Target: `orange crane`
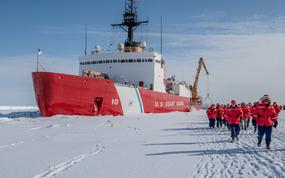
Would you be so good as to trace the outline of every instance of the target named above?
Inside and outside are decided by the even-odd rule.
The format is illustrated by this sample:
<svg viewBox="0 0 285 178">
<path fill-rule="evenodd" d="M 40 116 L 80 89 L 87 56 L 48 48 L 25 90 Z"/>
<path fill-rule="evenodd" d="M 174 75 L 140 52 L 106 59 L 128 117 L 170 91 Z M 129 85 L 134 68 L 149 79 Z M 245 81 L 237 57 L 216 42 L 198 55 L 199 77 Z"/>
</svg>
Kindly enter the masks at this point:
<svg viewBox="0 0 285 178">
<path fill-rule="evenodd" d="M 205 63 L 203 58 L 200 58 L 199 60 L 199 64 L 196 75 L 195 79 L 194 84 L 192 87 L 190 84 L 189 88 L 190 86 L 190 90 L 192 93 L 192 103 L 195 104 L 200 104 L 202 101 L 201 97 L 198 94 L 198 83 L 200 74 L 202 67 L 205 69 L 207 75 L 209 76 L 209 72 L 208 71 Z"/>
</svg>

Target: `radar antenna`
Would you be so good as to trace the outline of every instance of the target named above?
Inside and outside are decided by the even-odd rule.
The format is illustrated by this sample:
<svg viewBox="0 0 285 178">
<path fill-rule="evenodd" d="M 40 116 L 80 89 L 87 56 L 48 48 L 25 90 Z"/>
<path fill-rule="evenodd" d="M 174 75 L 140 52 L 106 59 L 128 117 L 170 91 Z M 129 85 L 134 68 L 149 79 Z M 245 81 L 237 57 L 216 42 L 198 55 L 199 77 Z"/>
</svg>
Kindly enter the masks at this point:
<svg viewBox="0 0 285 178">
<path fill-rule="evenodd" d="M 121 28 L 128 33 L 128 36 L 126 41 L 125 42 L 125 47 L 138 47 L 140 44 L 140 42 L 138 42 L 134 41 L 134 32 L 138 26 L 139 26 L 142 24 L 146 24 L 150 21 L 139 21 L 137 17 L 137 11 L 136 0 L 126 0 L 125 9 L 123 16 L 124 16 L 123 22 L 120 24 L 112 24 L 112 27 L 119 27 Z"/>
</svg>

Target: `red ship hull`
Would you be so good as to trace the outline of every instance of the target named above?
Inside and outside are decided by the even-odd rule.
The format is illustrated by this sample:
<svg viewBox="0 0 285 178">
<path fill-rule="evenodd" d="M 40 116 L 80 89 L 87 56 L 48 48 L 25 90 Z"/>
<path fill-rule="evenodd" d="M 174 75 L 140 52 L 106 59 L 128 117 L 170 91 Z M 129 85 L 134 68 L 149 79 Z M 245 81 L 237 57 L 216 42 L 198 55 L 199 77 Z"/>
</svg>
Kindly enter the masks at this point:
<svg viewBox="0 0 285 178">
<path fill-rule="evenodd" d="M 61 115 L 83 115 L 87 116 L 110 115 L 125 115 L 131 113 L 161 113 L 177 111 L 184 112 L 189 112 L 191 109 L 190 102 L 190 98 L 173 95 L 154 91 L 141 88 L 137 88 L 115 85 L 113 81 L 109 80 L 84 77 L 80 76 L 46 72 L 35 72 L 32 73 L 35 95 L 37 103 L 42 115 L 47 117 L 60 114 Z M 196 105 L 194 109 L 200 109 L 200 105 Z"/>
</svg>

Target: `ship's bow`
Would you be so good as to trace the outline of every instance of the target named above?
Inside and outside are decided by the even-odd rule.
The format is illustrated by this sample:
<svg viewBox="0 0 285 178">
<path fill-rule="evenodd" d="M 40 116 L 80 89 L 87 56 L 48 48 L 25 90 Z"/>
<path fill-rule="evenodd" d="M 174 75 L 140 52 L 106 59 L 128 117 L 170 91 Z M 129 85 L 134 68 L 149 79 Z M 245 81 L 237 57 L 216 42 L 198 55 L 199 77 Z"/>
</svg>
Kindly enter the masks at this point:
<svg viewBox="0 0 285 178">
<path fill-rule="evenodd" d="M 46 96 L 48 92 L 47 91 L 49 87 L 49 84 L 52 83 L 47 73 L 39 72 L 33 72 L 32 74 L 34 90 L 35 94 L 36 101 L 42 115 L 45 116 L 51 116 L 53 115 L 49 109 L 48 110 L 49 104 L 48 97 Z"/>
</svg>

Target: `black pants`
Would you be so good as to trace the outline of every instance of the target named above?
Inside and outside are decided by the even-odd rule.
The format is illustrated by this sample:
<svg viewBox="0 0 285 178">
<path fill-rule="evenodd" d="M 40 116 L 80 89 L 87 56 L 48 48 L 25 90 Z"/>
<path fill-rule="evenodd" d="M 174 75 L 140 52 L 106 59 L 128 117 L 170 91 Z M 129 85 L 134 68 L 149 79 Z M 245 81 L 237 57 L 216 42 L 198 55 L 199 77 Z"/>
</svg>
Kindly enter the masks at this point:
<svg viewBox="0 0 285 178">
<path fill-rule="evenodd" d="M 217 120 L 217 127 L 222 127 L 222 119 L 220 118 L 215 119 Z"/>
<path fill-rule="evenodd" d="M 224 121 L 224 125 L 227 126 L 229 132 L 230 130 L 230 125 L 226 119 L 222 120 Z"/>
<path fill-rule="evenodd" d="M 227 122 L 226 119 L 223 119 L 222 121 L 225 126 L 227 126 Z"/>
<path fill-rule="evenodd" d="M 232 139 L 238 138 L 236 137 L 239 135 L 240 129 L 240 125 L 238 124 L 230 124 L 231 134 Z"/>
<path fill-rule="evenodd" d="M 256 119 L 252 119 L 252 125 L 254 126 L 254 130 L 258 129 L 257 128 Z"/>
<path fill-rule="evenodd" d="M 263 138 L 263 137 L 265 133 L 265 139 L 266 145 L 270 145 L 271 139 L 272 130 L 272 126 L 258 126 L 258 141 L 261 142 Z"/>
<path fill-rule="evenodd" d="M 210 128 L 214 128 L 215 126 L 215 119 L 209 119 L 209 126 Z"/>
<path fill-rule="evenodd" d="M 246 122 L 247 128 L 249 127 L 250 119 L 247 119 L 247 124 Z"/>
</svg>

